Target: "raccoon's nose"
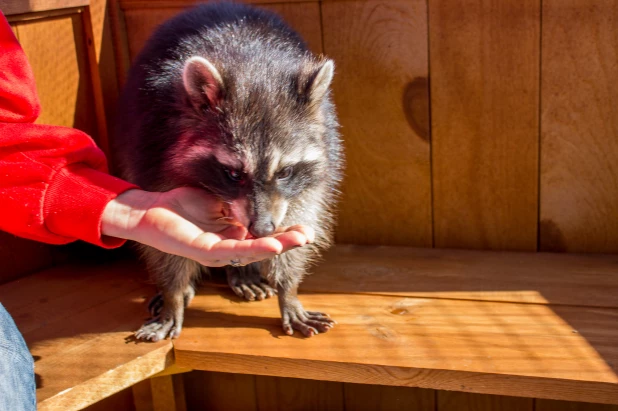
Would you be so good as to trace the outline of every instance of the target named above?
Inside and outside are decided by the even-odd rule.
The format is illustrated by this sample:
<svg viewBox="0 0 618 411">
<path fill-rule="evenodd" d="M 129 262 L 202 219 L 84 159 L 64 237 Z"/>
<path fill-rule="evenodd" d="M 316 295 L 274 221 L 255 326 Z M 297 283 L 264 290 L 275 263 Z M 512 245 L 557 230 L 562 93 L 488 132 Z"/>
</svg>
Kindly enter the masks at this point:
<svg viewBox="0 0 618 411">
<path fill-rule="evenodd" d="M 252 221 L 249 227 L 249 231 L 254 237 L 259 238 L 267 236 L 272 234 L 275 230 L 275 225 L 269 220 L 261 221 Z"/>
</svg>

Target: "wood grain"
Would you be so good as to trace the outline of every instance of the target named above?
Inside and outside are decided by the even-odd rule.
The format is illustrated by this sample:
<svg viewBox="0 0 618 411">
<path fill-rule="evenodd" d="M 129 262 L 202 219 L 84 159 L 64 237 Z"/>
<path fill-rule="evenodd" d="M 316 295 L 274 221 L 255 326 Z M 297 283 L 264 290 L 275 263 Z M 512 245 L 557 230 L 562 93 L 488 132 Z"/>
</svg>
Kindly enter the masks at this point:
<svg viewBox="0 0 618 411">
<path fill-rule="evenodd" d="M 253 411 L 257 410 L 256 394 L 255 387 L 255 377 L 251 375 L 233 374 L 229 373 L 195 371 L 183 375 L 184 379 L 187 402 L 187 409 L 192 410 L 231 411 Z"/>
<path fill-rule="evenodd" d="M 322 7 L 324 53 L 335 60 L 334 97 L 341 124 L 347 159 L 346 174 L 338 221 L 337 240 L 344 243 L 427 246 L 432 245 L 431 220 L 430 154 L 428 131 L 420 132 L 409 124 L 407 106 L 419 104 L 427 108 L 427 79 L 428 75 L 426 2 L 421 0 L 400 1 L 371 0 L 348 2 L 323 2 Z M 416 97 L 411 104 L 406 97 L 410 88 Z M 425 110 L 417 123 L 426 123 L 428 114 Z"/>
<path fill-rule="evenodd" d="M 580 0 L 554 1 L 543 1 L 541 185 L 540 246 L 542 250 L 577 252 L 618 252 L 618 112 L 618 1 L 610 0 L 592 2 Z"/>
<path fill-rule="evenodd" d="M 107 411 L 111 410 L 116 411 L 144 411 L 142 410 L 135 410 L 133 403 L 133 396 L 131 388 L 127 388 L 113 395 L 102 400 L 83 409 L 83 411 Z"/>
<path fill-rule="evenodd" d="M 37 120 L 37 124 L 47 124 L 78 128 L 88 134 L 96 137 L 98 130 L 93 102 L 91 82 L 87 62 L 86 50 L 83 45 L 82 25 L 78 14 L 72 16 L 55 18 L 49 20 L 24 22 L 18 25 L 20 42 L 32 67 L 42 109 L 41 114 Z"/>
<path fill-rule="evenodd" d="M 313 270 L 315 274 L 307 277 L 299 288 L 304 292 L 337 293 L 354 293 L 401 296 L 543 304 L 618 308 L 618 255 L 564 255 L 547 253 L 495 252 L 468 250 L 427 249 L 417 248 L 357 246 L 338 245 L 325 255 L 324 261 Z"/>
<path fill-rule="evenodd" d="M 134 403 L 134 411 L 153 411 L 154 409 L 151 384 L 149 379 L 139 382 L 132 386 L 133 399 Z"/>
<path fill-rule="evenodd" d="M 172 361 L 172 346 L 170 340 L 152 344 L 130 344 L 125 341 L 146 317 L 145 300 L 155 292 L 152 287 L 144 284 L 146 278 L 135 264 L 57 267 L 0 287 L 0 300 L 12 316 L 23 335 L 32 354 L 37 358 L 35 371 L 38 376 L 37 398 L 39 410 L 57 409 L 68 410 L 81 409 L 128 387 L 165 369 Z"/>
<path fill-rule="evenodd" d="M 415 411 L 436 410 L 435 399 L 436 392 L 432 390 L 404 387 L 397 387 L 355 384 L 344 384 L 345 406 L 346 411 Z"/>
<path fill-rule="evenodd" d="M 174 391 L 174 385 L 172 376 L 163 376 L 161 377 L 155 377 L 150 379 L 151 389 L 153 401 L 153 411 L 176 411 L 176 405 Z"/>
<path fill-rule="evenodd" d="M 95 38 L 93 30 L 92 14 L 89 6 L 83 8 L 80 14 L 83 39 L 80 45 L 85 50 L 86 60 L 92 93 L 92 102 L 95 118 L 97 134 L 93 136 L 99 148 L 103 151 L 107 158 L 110 158 L 107 123 L 105 112 L 101 79 L 97 59 L 97 51 L 95 47 Z"/>
<path fill-rule="evenodd" d="M 496 410 L 503 411 L 534 411 L 534 404 L 533 399 L 490 395 L 483 395 L 457 392 L 439 391 L 437 394 L 437 410 L 442 411 L 492 411 Z"/>
<path fill-rule="evenodd" d="M 618 404 L 618 378 L 615 367 L 618 362 L 618 327 L 618 310 L 610 309 L 523 304 L 342 294 L 304 294 L 300 297 L 306 309 L 328 312 L 339 324 L 331 332 L 308 339 L 283 336 L 277 303 L 273 299 L 256 303 L 242 303 L 228 290 L 203 289 L 187 309 L 183 334 L 174 344 L 177 364 L 205 370 L 346 382 L 420 387 L 502 395 L 597 402 Z"/>
<path fill-rule="evenodd" d="M 572 402 L 548 400 L 536 400 L 535 411 L 618 411 L 618 405 L 599 404 L 591 403 Z"/>
<path fill-rule="evenodd" d="M 511 0 L 498 2 L 453 0 L 429 1 L 431 92 L 434 233 L 435 247 L 446 247 L 519 250 L 532 251 L 537 249 L 539 110 L 540 0 Z"/>
<path fill-rule="evenodd" d="M 166 8 L 158 9 L 152 8 L 144 9 L 126 10 L 124 13 L 129 54 L 131 61 L 133 61 L 140 51 L 156 27 L 168 19 L 181 12 L 184 8 L 178 7 Z"/>
<path fill-rule="evenodd" d="M 320 7 L 320 2 L 304 2 L 302 3 L 287 3 L 267 4 L 259 5 L 258 7 L 272 11 L 279 15 L 295 30 L 300 34 L 307 43 L 310 50 L 314 53 L 319 54 L 323 53 L 322 42 Z"/>
<path fill-rule="evenodd" d="M 261 411 L 291 411 L 312 410 L 319 411 L 323 410 L 344 411 L 343 388 L 343 384 L 334 382 L 306 380 L 285 378 L 258 376 L 256 379 L 256 388 L 258 408 Z"/>
<path fill-rule="evenodd" d="M 291 3 L 265 4 L 260 7 L 277 13 L 304 37 L 312 51 L 322 53 L 322 41 L 320 23 L 319 2 L 310 2 L 308 3 Z M 182 4 L 176 7 L 156 9 L 151 6 L 143 9 L 130 9 L 124 11 L 125 22 L 127 29 L 127 33 L 130 56 L 133 60 L 157 26 L 185 9 Z"/>
<path fill-rule="evenodd" d="M 0 9 L 4 15 L 12 15 L 30 13 L 62 9 L 79 7 L 88 5 L 89 1 L 87 0 L 30 0 L 26 1 L 16 0 L 0 0 Z"/>
<path fill-rule="evenodd" d="M 0 232 L 0 261 L 2 261 L 2 268 L 0 271 L 0 284 L 8 282 L 33 272 L 51 267 L 53 264 L 53 253 L 54 247 L 42 243 L 20 238 L 4 232 Z"/>
</svg>

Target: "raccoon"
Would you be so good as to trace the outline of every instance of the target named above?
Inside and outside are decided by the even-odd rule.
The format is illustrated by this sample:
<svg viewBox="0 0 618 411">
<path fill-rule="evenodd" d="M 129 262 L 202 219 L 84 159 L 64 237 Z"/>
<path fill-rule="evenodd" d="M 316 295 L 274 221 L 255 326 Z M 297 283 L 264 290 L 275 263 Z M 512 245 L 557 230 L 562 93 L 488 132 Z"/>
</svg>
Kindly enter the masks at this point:
<svg viewBox="0 0 618 411">
<path fill-rule="evenodd" d="M 338 189 L 342 176 L 344 157 L 337 119 L 330 92 L 334 69 L 333 60 L 312 54 L 301 37 L 276 14 L 248 5 L 229 3 L 200 4 L 170 19 L 157 28 L 133 64 L 120 97 L 114 148 L 120 176 L 149 191 L 167 191 L 180 186 L 201 187 L 231 205 L 232 214 L 257 238 L 271 235 L 278 227 L 305 224 L 315 229 L 316 241 L 267 260 L 241 267 L 225 266 L 227 281 L 236 294 L 249 301 L 278 296 L 284 332 L 291 335 L 296 329 L 307 337 L 330 330 L 334 323 L 327 314 L 305 310 L 297 297 L 297 289 L 310 264 L 332 243 Z M 208 269 L 195 262 L 141 245 L 138 249 L 159 292 L 150 303 L 152 318 L 135 333 L 138 339 L 155 341 L 180 336 L 185 308 L 194 296 L 197 281 Z"/>
</svg>

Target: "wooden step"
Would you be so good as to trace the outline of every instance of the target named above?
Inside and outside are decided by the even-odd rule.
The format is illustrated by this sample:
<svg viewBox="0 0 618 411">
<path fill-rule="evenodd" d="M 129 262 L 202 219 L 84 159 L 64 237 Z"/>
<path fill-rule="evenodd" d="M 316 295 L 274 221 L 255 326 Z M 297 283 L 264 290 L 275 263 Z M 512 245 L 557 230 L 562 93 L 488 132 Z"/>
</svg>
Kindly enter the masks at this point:
<svg viewBox="0 0 618 411">
<path fill-rule="evenodd" d="M 345 382 L 418 387 L 515 396 L 618 404 L 618 257 L 610 256 L 505 253 L 377 247 L 337 246 L 302 284 L 300 298 L 307 309 L 327 312 L 340 323 L 332 331 L 309 339 L 282 335 L 276 300 L 243 303 L 226 288 L 202 288 L 187 311 L 183 334 L 174 343 L 177 364 L 195 369 Z"/>
<path fill-rule="evenodd" d="M 141 267 L 133 261 L 58 267 L 0 286 L 0 301 L 10 311 L 36 359 L 38 409 L 79 409 L 163 371 L 175 361 L 177 368 L 397 386 L 408 386 L 514 396 L 618 404 L 618 256 L 509 253 L 381 247 L 336 246 L 303 282 L 300 299 L 307 309 L 329 312 L 339 323 L 332 331 L 309 339 L 283 335 L 276 301 L 243 302 L 222 284 L 204 284 L 186 312 L 185 328 L 179 340 L 136 344 L 129 338 L 147 317 L 146 304 L 154 292 Z"/>
</svg>

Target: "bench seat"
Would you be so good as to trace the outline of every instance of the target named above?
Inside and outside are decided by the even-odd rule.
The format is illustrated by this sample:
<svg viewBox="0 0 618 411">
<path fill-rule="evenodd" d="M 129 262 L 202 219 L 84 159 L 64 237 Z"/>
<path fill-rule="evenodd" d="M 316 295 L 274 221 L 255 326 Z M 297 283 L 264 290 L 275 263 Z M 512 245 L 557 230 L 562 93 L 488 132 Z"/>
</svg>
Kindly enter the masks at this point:
<svg viewBox="0 0 618 411">
<path fill-rule="evenodd" d="M 354 246 L 340 245 L 331 250 L 301 286 L 301 300 L 307 309 L 328 312 L 339 324 L 330 332 L 307 339 L 282 335 L 276 299 L 245 303 L 218 281 L 202 286 L 186 313 L 183 332 L 179 340 L 137 344 L 125 341 L 147 316 L 145 304 L 154 291 L 137 263 L 126 260 L 105 265 L 77 265 L 55 268 L 0 287 L 0 299 L 14 317 L 37 360 L 35 368 L 41 383 L 37 396 L 43 410 L 46 405 L 64 404 L 63 409 L 80 409 L 72 404 L 79 400 L 80 406 L 95 402 L 166 369 L 171 365 L 189 369 L 370 384 L 418 387 L 499 395 L 618 404 L 618 255 L 571 255 Z"/>
</svg>

